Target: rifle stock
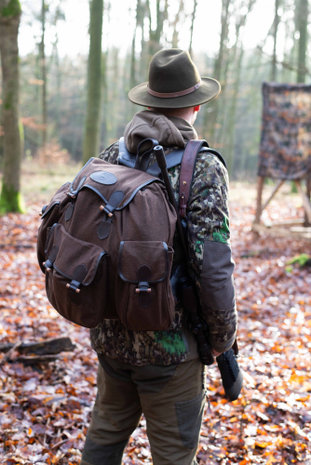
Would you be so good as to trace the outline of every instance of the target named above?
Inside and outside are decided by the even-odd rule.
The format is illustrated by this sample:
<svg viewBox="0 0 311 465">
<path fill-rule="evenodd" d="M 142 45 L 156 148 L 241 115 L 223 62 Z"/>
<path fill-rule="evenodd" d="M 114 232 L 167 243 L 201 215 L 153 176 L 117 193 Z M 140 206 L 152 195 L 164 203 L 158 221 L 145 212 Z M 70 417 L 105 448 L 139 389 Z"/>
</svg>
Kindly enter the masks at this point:
<svg viewBox="0 0 311 465">
<path fill-rule="evenodd" d="M 209 341 L 209 333 L 207 324 L 200 315 L 200 308 L 194 285 L 189 278 L 185 278 L 180 281 L 179 292 L 181 303 L 187 316 L 190 329 L 196 338 L 199 356 L 201 361 L 204 365 L 212 365 L 215 361 Z M 219 368 L 226 397 L 231 401 L 236 400 L 238 397 L 242 388 L 243 380 L 243 376 L 238 364 L 236 357 L 238 350 L 236 340 L 233 347 L 216 358 L 217 364 Z"/>
</svg>

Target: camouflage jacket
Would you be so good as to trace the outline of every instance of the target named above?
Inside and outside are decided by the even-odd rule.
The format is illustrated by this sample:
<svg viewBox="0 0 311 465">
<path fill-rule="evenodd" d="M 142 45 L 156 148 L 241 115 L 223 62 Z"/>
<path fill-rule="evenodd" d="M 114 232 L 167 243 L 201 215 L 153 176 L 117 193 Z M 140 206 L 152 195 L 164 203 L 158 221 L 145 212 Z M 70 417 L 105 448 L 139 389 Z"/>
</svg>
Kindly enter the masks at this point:
<svg viewBox="0 0 311 465">
<path fill-rule="evenodd" d="M 236 314 L 234 288 L 232 275 L 234 266 L 231 258 L 228 203 L 228 178 L 226 169 L 214 155 L 202 152 L 197 155 L 187 214 L 187 230 L 190 259 L 189 267 L 199 291 L 202 313 L 209 326 L 212 347 L 220 353 L 231 347 L 235 338 L 237 321 Z M 166 365 L 174 364 L 197 357 L 196 341 L 184 323 L 182 308 L 176 307 L 175 322 L 168 331 L 145 331 L 135 332 L 127 330 L 118 320 L 106 320 L 91 331 L 91 340 L 93 348 L 98 352 L 126 363 L 138 366 L 147 364 Z M 168 118 L 158 113 L 147 110 L 138 113 L 127 126 L 124 135 L 127 148 L 134 153 L 140 140 L 146 137 L 154 137 L 168 151 L 175 148 L 185 147 L 187 141 L 198 137 L 193 127 L 182 119 L 172 117 Z M 99 157 L 116 164 L 118 155 L 118 141 L 103 152 Z M 168 170 L 175 192 L 178 192 L 180 166 Z"/>
</svg>

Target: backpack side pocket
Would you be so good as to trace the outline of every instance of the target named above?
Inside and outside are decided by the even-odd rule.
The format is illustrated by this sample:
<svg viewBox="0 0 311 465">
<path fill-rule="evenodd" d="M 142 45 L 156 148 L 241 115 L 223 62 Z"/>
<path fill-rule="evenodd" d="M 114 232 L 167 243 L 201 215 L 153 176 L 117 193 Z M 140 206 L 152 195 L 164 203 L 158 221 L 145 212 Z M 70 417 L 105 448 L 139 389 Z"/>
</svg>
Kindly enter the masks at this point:
<svg viewBox="0 0 311 465">
<path fill-rule="evenodd" d="M 49 204 L 45 205 L 42 209 L 42 213 L 41 216 L 42 222 L 38 230 L 37 241 L 37 256 L 38 262 L 42 272 L 45 273 L 45 269 L 43 265 L 43 261 L 45 260 L 45 255 L 44 251 L 46 244 L 48 234 L 51 227 L 54 223 L 57 223 L 63 212 L 65 207 L 71 199 L 68 195 L 68 193 L 71 183 L 67 182 L 59 188 L 52 198 Z"/>
</svg>

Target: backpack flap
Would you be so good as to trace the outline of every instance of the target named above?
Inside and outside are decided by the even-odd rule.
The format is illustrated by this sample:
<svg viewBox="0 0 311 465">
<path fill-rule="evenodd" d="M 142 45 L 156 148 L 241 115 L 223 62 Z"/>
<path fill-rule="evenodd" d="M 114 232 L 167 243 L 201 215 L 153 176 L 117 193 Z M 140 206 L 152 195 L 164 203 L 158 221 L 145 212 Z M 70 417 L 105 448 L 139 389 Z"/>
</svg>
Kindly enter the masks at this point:
<svg viewBox="0 0 311 465">
<path fill-rule="evenodd" d="M 102 294 L 102 289 L 107 287 L 107 273 L 106 252 L 98 246 L 78 239 L 69 234 L 61 224 L 55 224 L 50 230 L 45 251 L 46 258 L 44 265 L 46 272 L 46 289 L 48 298 L 50 302 L 62 316 L 80 325 L 88 327 L 94 327 L 105 317 L 109 317 L 109 312 L 104 312 L 103 305 L 103 301 L 109 307 L 107 300 Z"/>
<path fill-rule="evenodd" d="M 83 189 L 91 189 L 102 201 L 101 210 L 106 212 L 108 216 L 112 216 L 114 211 L 123 209 L 132 201 L 137 192 L 154 182 L 161 182 L 160 180 L 144 172 L 137 170 L 128 170 L 123 166 L 113 165 L 103 160 L 93 158 L 87 163 L 77 176 L 73 182 L 70 189 L 69 195 L 74 198 L 78 196 L 79 192 Z"/>
<path fill-rule="evenodd" d="M 166 242 L 156 241 L 121 241 L 119 252 L 118 270 L 119 284 L 115 287 L 119 290 L 116 299 L 118 300 L 117 309 L 120 319 L 125 326 L 129 329 L 137 331 L 144 330 L 165 330 L 169 328 L 173 320 L 174 312 L 174 299 L 170 285 L 169 279 L 173 256 L 173 250 L 167 246 Z"/>
</svg>

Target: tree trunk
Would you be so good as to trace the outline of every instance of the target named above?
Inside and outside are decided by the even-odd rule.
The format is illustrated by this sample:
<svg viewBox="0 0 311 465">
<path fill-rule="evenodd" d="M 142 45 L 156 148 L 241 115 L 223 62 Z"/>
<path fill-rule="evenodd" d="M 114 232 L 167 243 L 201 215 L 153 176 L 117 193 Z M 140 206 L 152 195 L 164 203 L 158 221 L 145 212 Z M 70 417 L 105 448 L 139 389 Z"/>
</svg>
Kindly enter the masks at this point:
<svg viewBox="0 0 311 465">
<path fill-rule="evenodd" d="M 275 0 L 275 6 L 274 4 L 275 10 L 273 28 L 273 53 L 272 60 L 271 73 L 270 80 L 275 82 L 277 78 L 277 52 L 276 54 L 277 48 L 277 41 L 278 29 L 280 21 L 280 17 L 278 13 L 278 12 L 280 5 L 280 0 Z"/>
<path fill-rule="evenodd" d="M 90 5 L 90 42 L 88 62 L 87 97 L 87 111 L 84 131 L 83 152 L 83 159 L 85 163 L 91 156 L 95 156 L 99 153 L 100 130 L 101 108 L 101 65 L 102 61 L 101 57 L 102 49 L 101 45 L 102 39 L 103 0 L 91 0 Z"/>
<path fill-rule="evenodd" d="M 46 67 L 45 44 L 45 40 L 46 18 L 46 5 L 45 0 L 42 0 L 41 7 L 41 40 L 39 46 L 40 68 L 40 73 L 42 82 L 41 93 L 41 110 L 42 132 L 42 144 L 43 150 L 46 146 L 47 142 L 47 74 Z"/>
<path fill-rule="evenodd" d="M 135 86 L 136 82 L 136 39 L 139 27 L 140 27 L 141 23 L 140 19 L 142 6 L 141 5 L 141 0 L 137 0 L 136 7 L 136 21 L 135 28 L 132 39 L 131 56 L 130 72 L 130 76 L 129 87 L 131 88 Z M 142 30 L 142 34 L 143 36 L 143 32 Z"/>
<path fill-rule="evenodd" d="M 163 34 L 164 24 L 168 17 L 168 0 L 165 0 L 163 7 L 163 10 L 161 7 L 162 3 L 160 0 L 156 0 L 156 26 L 154 30 L 152 27 L 152 15 L 149 0 L 148 0 L 147 5 L 149 13 L 149 58 L 155 54 L 161 47 L 160 42 Z"/>
<path fill-rule="evenodd" d="M 218 81 L 222 82 L 224 78 L 224 70 L 226 63 L 226 57 L 230 16 L 229 13 L 230 0 L 222 0 L 221 17 L 221 29 L 218 54 L 214 64 L 214 70 L 213 75 Z M 208 134 L 207 139 L 211 140 L 211 144 L 216 145 L 213 141 L 216 132 L 219 109 L 219 105 L 218 100 L 215 100 L 210 107 L 208 104 L 204 110 L 203 126 L 203 130 Z M 208 127 L 208 130 L 204 129 Z"/>
<path fill-rule="evenodd" d="M 107 49 L 102 55 L 102 81 L 101 85 L 102 99 L 102 107 L 109 110 L 109 99 L 108 88 L 107 71 L 107 67 L 109 52 Z M 109 126 L 110 112 L 106 111 L 102 113 L 101 124 L 102 143 L 105 148 L 108 144 L 109 136 Z"/>
<path fill-rule="evenodd" d="M 179 4 L 179 8 L 174 20 L 172 24 L 173 29 L 172 40 L 172 48 L 178 48 L 179 40 L 179 32 L 178 28 L 180 20 L 181 15 L 184 13 L 184 0 L 180 0 Z M 191 53 L 191 47 L 193 28 L 193 23 L 195 15 L 195 9 L 192 15 L 192 25 L 190 33 L 191 33 L 190 44 L 189 49 L 189 53 Z M 195 7 L 196 9 L 196 4 Z"/>
<path fill-rule="evenodd" d="M 21 129 L 19 125 L 19 74 L 18 51 L 18 30 L 20 21 L 21 9 L 20 4 L 18 0 L 0 0 L 0 45 L 3 91 L 2 116 L 3 120 L 4 142 L 4 159 L 2 188 L 0 200 L 0 212 L 23 212 L 23 203 L 21 198 L 20 187 L 21 161 L 22 152 L 21 145 Z"/>
<path fill-rule="evenodd" d="M 308 0 L 298 0 L 297 15 L 297 30 L 299 33 L 298 47 L 297 74 L 297 83 L 305 83 L 307 73 L 306 62 L 307 49 L 308 39 L 308 12 L 309 14 Z"/>
<path fill-rule="evenodd" d="M 196 16 L 197 4 L 197 0 L 194 0 L 193 5 L 193 10 L 191 18 L 190 38 L 189 47 L 189 52 L 191 56 L 192 54 L 192 44 L 193 36 L 194 24 Z"/>
<path fill-rule="evenodd" d="M 235 13 L 236 17 L 235 31 L 235 42 L 227 56 L 224 76 L 230 76 L 231 83 L 228 87 L 224 97 L 221 102 L 222 107 L 226 107 L 226 111 L 222 115 L 222 120 L 219 119 L 222 129 L 222 140 L 217 137 L 217 141 L 224 149 L 224 153 L 226 157 L 227 165 L 230 176 L 235 165 L 236 167 L 235 152 L 236 118 L 240 87 L 244 53 L 243 44 L 243 32 L 246 24 L 247 18 L 251 11 L 255 3 L 255 0 L 246 0 L 240 3 L 240 7 L 247 8 L 247 14 L 241 15 L 239 10 Z"/>
</svg>

